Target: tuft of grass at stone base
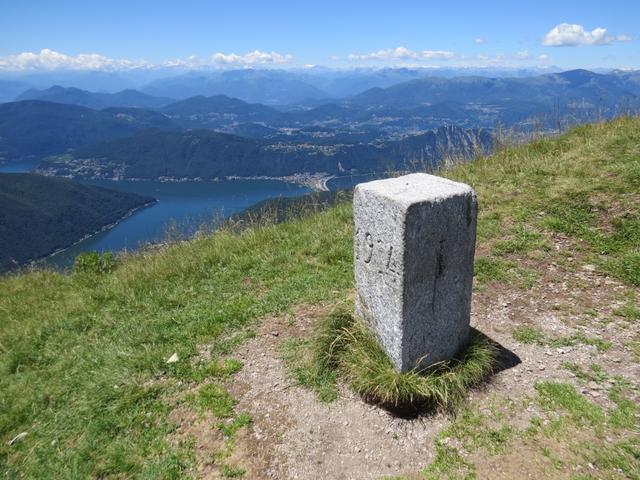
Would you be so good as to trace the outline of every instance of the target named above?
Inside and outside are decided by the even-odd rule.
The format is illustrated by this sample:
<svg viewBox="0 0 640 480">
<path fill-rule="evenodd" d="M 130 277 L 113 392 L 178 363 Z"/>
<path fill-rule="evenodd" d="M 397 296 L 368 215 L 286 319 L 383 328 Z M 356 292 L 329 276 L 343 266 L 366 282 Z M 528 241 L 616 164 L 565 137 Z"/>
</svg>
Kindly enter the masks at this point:
<svg viewBox="0 0 640 480">
<path fill-rule="evenodd" d="M 339 310 L 323 319 L 314 337 L 307 344 L 304 356 L 306 365 L 294 367 L 294 375 L 303 385 L 313 387 L 321 396 L 327 391 L 327 387 L 340 378 L 367 401 L 391 409 L 450 409 L 458 406 L 465 397 L 469 388 L 485 379 L 493 370 L 497 356 L 497 349 L 489 339 L 473 329 L 467 349 L 457 358 L 422 370 L 415 369 L 401 374 L 396 370 L 366 324 L 345 311 Z"/>
</svg>

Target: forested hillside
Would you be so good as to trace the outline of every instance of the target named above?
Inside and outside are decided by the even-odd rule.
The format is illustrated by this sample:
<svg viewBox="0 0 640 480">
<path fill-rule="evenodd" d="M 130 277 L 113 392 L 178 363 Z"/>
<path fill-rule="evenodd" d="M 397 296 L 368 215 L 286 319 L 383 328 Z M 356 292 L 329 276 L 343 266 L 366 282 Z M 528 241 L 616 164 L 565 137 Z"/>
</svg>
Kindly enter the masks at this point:
<svg viewBox="0 0 640 480">
<path fill-rule="evenodd" d="M 85 186 L 67 179 L 52 178 L 29 174 L 0 174 L 0 271 L 5 270 L 13 265 L 19 265 L 29 260 L 42 257 L 69 246 L 89 234 L 93 234 L 106 226 L 118 221 L 132 210 L 154 201 L 152 198 L 91 186 Z"/>
</svg>

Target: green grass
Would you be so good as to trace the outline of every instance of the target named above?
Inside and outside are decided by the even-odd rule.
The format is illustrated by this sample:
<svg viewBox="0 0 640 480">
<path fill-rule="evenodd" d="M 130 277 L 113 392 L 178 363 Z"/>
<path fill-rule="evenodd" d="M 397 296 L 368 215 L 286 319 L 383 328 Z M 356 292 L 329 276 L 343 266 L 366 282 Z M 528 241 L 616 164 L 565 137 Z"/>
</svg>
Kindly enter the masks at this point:
<svg viewBox="0 0 640 480">
<path fill-rule="evenodd" d="M 610 397 L 615 406 L 611 409 L 602 408 L 578 393 L 573 385 L 552 381 L 536 382 L 536 397 L 528 400 L 538 405 L 542 411 L 541 416 L 532 417 L 529 428 L 519 430 L 517 418 L 520 413 L 503 400 L 496 402 L 492 400 L 479 405 L 470 405 L 458 412 L 449 424 L 439 432 L 435 444 L 435 457 L 428 467 L 422 472 L 424 477 L 431 480 L 442 479 L 476 479 L 475 460 L 499 456 L 494 465 L 500 465 L 502 461 L 501 455 L 506 454 L 505 462 L 514 463 L 512 454 L 522 448 L 526 455 L 533 455 L 531 447 L 535 446 L 540 458 L 523 460 L 523 465 L 534 464 L 538 471 L 539 478 L 596 478 L 617 479 L 622 472 L 628 478 L 637 478 L 640 471 L 640 442 L 633 435 L 638 423 L 636 416 L 639 408 L 632 399 L 632 385 L 619 377 L 613 377 L 614 383 Z M 574 477 L 576 464 L 585 465 L 591 464 L 585 477 Z M 589 370 L 599 371 L 598 366 Z"/>
<path fill-rule="evenodd" d="M 239 467 L 232 467 L 225 464 L 221 468 L 221 474 L 223 478 L 240 478 L 244 476 L 245 470 Z"/>
<path fill-rule="evenodd" d="M 603 478 L 612 478 L 610 479 L 624 478 L 632 480 L 640 480 L 640 441 L 636 438 L 630 438 L 597 448 L 590 445 L 583 445 L 583 458 L 588 462 L 598 469 L 598 474 L 588 474 L 583 477 L 584 479 L 595 480 Z M 606 472 L 606 477 L 601 476 L 601 472 Z"/>
<path fill-rule="evenodd" d="M 236 444 L 236 439 L 238 431 L 251 425 L 253 421 L 251 415 L 244 413 L 239 413 L 238 415 L 232 418 L 228 418 L 217 424 L 217 428 L 223 435 L 223 445 L 219 450 L 214 453 L 214 457 L 218 462 L 218 463 L 228 458 L 234 451 Z M 225 464 L 222 464 L 221 473 L 224 477 L 224 472 Z M 238 471 L 242 470 L 243 472 L 245 471 L 238 467 Z M 226 417 L 230 417 L 234 414 L 230 414 Z"/>
<path fill-rule="evenodd" d="M 536 400 L 543 409 L 549 412 L 555 413 L 568 412 L 568 417 L 560 416 L 561 422 L 553 427 L 557 429 L 560 426 L 585 427 L 593 429 L 595 427 L 608 427 L 610 431 L 631 429 L 640 424 L 637 415 L 640 409 L 633 399 L 633 385 L 621 377 L 613 376 L 613 386 L 610 391 L 609 398 L 614 406 L 607 410 L 595 404 L 579 393 L 572 384 L 553 381 L 537 382 L 535 386 L 538 396 Z M 593 377 L 587 373 L 582 379 L 587 380 Z M 598 374 L 601 381 L 606 378 Z"/>
<path fill-rule="evenodd" d="M 514 229 L 512 236 L 508 239 L 495 241 L 492 246 L 491 250 L 494 255 L 503 256 L 516 253 L 523 254 L 535 250 L 548 250 L 549 248 L 543 234 L 518 224 Z"/>
<path fill-rule="evenodd" d="M 473 465 L 464 459 L 458 451 L 458 450 L 450 446 L 443 444 L 440 438 L 436 442 L 436 452 L 435 459 L 423 470 L 422 474 L 426 480 L 439 480 L 445 478 L 451 480 L 475 480 L 476 478 Z"/>
<path fill-rule="evenodd" d="M 610 377 L 599 364 L 591 364 L 586 372 L 579 364 L 568 362 L 564 362 L 561 366 L 574 374 L 583 384 L 592 381 L 598 383 L 602 383 Z"/>
<path fill-rule="evenodd" d="M 466 408 L 456 417 L 454 421 L 447 429 L 447 434 L 459 440 L 467 451 L 474 451 L 481 449 L 489 455 L 495 455 L 504 452 L 516 432 L 510 425 L 502 425 L 496 428 L 491 427 L 485 416 L 470 408 Z"/>
<path fill-rule="evenodd" d="M 513 332 L 514 339 L 525 344 L 534 344 L 542 346 L 546 346 L 555 348 L 575 346 L 580 344 L 587 345 L 592 345 L 596 347 L 599 352 L 605 352 L 611 348 L 611 342 L 599 338 L 589 337 L 580 332 L 567 336 L 548 336 L 540 327 L 523 325 L 515 328 Z"/>
<path fill-rule="evenodd" d="M 545 345 L 545 335 L 543 331 L 539 327 L 531 326 L 519 326 L 514 330 L 513 334 L 513 338 L 517 341 L 526 344 L 532 344 Z"/>
<path fill-rule="evenodd" d="M 577 392 L 573 386 L 569 384 L 550 381 L 536 383 L 535 387 L 538 394 L 538 402 L 544 409 L 552 411 L 564 410 L 568 412 L 572 421 L 576 423 L 591 425 L 601 424 L 605 419 L 605 414 L 602 409 Z"/>
<path fill-rule="evenodd" d="M 289 339 L 284 342 L 280 349 L 282 356 L 286 363 L 289 371 L 294 380 L 301 386 L 314 390 L 319 400 L 323 402 L 332 402 L 338 398 L 337 378 L 336 371 L 313 361 L 313 346 L 314 338 L 306 338 L 304 339 Z"/>
<path fill-rule="evenodd" d="M 640 320 L 640 308 L 633 303 L 629 301 L 629 302 L 614 311 L 615 314 L 622 317 L 633 321 Z"/>
<path fill-rule="evenodd" d="M 547 206 L 551 214 L 543 220 L 543 225 L 553 231 L 571 235 L 587 242 L 598 255 L 597 259 L 604 271 L 616 277 L 633 286 L 640 286 L 640 219 L 637 212 L 624 214 L 611 220 L 611 232 L 606 232 L 598 224 L 596 220 L 598 210 L 606 214 L 607 208 L 602 205 L 594 205 L 589 199 L 589 194 L 594 192 L 579 192 L 565 195 Z"/>
<path fill-rule="evenodd" d="M 521 147 L 503 149 L 492 155 L 442 173 L 453 179 L 471 184 L 476 189 L 483 211 L 479 219 L 479 238 L 498 254 L 506 255 L 516 251 L 525 252 L 539 247 L 534 245 L 540 238 L 534 234 L 547 232 L 568 235 L 576 243 L 576 253 L 584 255 L 603 272 L 615 277 L 632 286 L 640 286 L 640 221 L 638 180 L 640 173 L 640 155 L 637 146 L 640 142 L 639 119 L 626 118 L 607 123 L 581 126 L 558 138 L 537 140 Z M 509 233 L 510 237 L 505 240 L 502 225 L 516 225 L 516 231 Z M 527 239 L 526 232 L 533 232 L 534 238 Z"/>
<path fill-rule="evenodd" d="M 262 316 L 283 314 L 293 305 L 326 301 L 343 302 L 353 287 L 352 212 L 347 202 L 320 213 L 279 225 L 249 228 L 239 233 L 226 231 L 169 246 L 163 250 L 118 258 L 106 268 L 90 268 L 73 276 L 38 270 L 0 278 L 0 473 L 6 477 L 43 478 L 180 478 L 189 475 L 193 457 L 190 445 L 176 445 L 167 440 L 174 428 L 168 414 L 183 402 L 187 391 L 208 391 L 206 385 L 221 385 L 240 367 L 220 360 L 253 334 L 252 329 Z M 639 201 L 640 181 L 640 119 L 622 119 L 607 123 L 580 127 L 558 138 L 540 140 L 524 146 L 501 149 L 497 154 L 456 167 L 442 174 L 474 186 L 480 202 L 476 283 L 486 289 L 516 286 L 527 289 L 541 278 L 529 262 L 526 269 L 520 261 L 537 253 L 552 256 L 542 240 L 559 234 L 571 241 L 570 253 L 633 288 L 640 285 Z M 371 380 L 387 386 L 377 394 L 380 398 L 402 398 L 424 378 L 397 378 L 387 373 L 378 357 L 358 354 L 352 365 L 376 364 L 376 375 L 360 375 L 368 380 L 357 388 L 373 390 Z M 424 391 L 441 399 L 455 398 L 459 387 L 453 386 L 448 394 L 432 385 Z M 199 362 L 201 345 L 211 345 L 212 362 Z M 322 380 L 329 400 L 334 383 L 330 375 Z M 630 321 L 637 320 L 633 306 L 619 310 Z M 630 337 L 630 345 L 640 359 L 639 337 Z M 7 441 L 24 431 L 28 435 L 9 447 Z M 180 358 L 176 364 L 165 363 L 175 351 Z M 561 342 L 584 343 L 584 338 L 572 337 Z M 608 343 L 586 338 L 602 350 Z M 442 445 L 442 459 L 451 453 Z M 630 447 L 621 447 L 615 452 L 631 452 Z M 350 375 L 360 376 L 355 366 Z M 313 374 L 306 381 L 317 381 Z"/>
<path fill-rule="evenodd" d="M 577 392 L 573 386 L 569 384 L 550 381 L 537 383 L 535 387 L 538 393 L 537 401 L 542 408 L 551 413 L 559 415 L 559 419 L 548 423 L 547 427 L 542 427 L 545 437 L 562 435 L 571 451 L 585 463 L 591 464 L 592 471 L 576 478 L 592 479 L 601 478 L 621 478 L 640 479 L 640 441 L 633 435 L 639 425 L 637 404 L 627 396 L 630 388 L 629 383 L 618 377 L 614 379 L 614 386 L 611 391 L 610 398 L 616 407 L 608 411 L 591 402 Z M 574 441 L 581 437 L 580 431 L 587 432 L 595 437 L 587 441 Z M 613 442 L 610 437 L 617 431 L 622 431 L 623 435 Z M 630 438 L 623 432 L 632 433 Z"/>
<path fill-rule="evenodd" d="M 235 435 L 239 429 L 249 426 L 253 421 L 250 415 L 245 413 L 241 413 L 229 423 L 222 423 L 218 425 L 219 430 L 223 433 L 224 436 L 231 439 L 235 438 Z"/>
<path fill-rule="evenodd" d="M 628 345 L 631 350 L 633 354 L 633 359 L 636 363 L 640 363 L 640 334 L 637 334 L 632 341 L 629 342 Z"/>
<path fill-rule="evenodd" d="M 112 272 L 98 275 L 89 283 L 85 274 L 67 276 L 45 271 L 0 278 L 0 448 L 0 470 L 10 477 L 19 474 L 33 478 L 50 471 L 54 477 L 78 478 L 112 476 L 177 478 L 185 475 L 189 464 L 189 451 L 166 441 L 173 427 L 167 418 L 187 384 L 211 377 L 225 377 L 240 366 L 214 360 L 209 364 L 193 363 L 199 344 L 211 344 L 214 355 L 228 350 L 248 336 L 247 330 L 259 317 L 284 313 L 291 305 L 334 299 L 352 286 L 351 209 L 346 204 L 322 214 L 282 225 L 248 230 L 240 234 L 221 232 L 211 236 L 177 244 L 160 252 L 146 253 L 120 259 Z M 222 415 L 229 413 L 222 387 L 203 385 L 195 402 Z M 7 441 L 23 431 L 28 433 L 23 441 L 8 447 Z M 172 365 L 165 362 L 176 351 L 180 360 Z"/>
<path fill-rule="evenodd" d="M 536 272 L 520 266 L 513 262 L 487 256 L 475 258 L 474 267 L 474 277 L 476 284 L 481 286 L 493 281 L 496 282 L 515 282 L 520 288 L 527 289 L 531 288 L 534 284 L 537 278 Z"/>
<path fill-rule="evenodd" d="M 297 365 L 292 372 L 301 384 L 313 387 L 324 400 L 331 399 L 336 379 L 342 379 L 356 392 L 369 402 L 393 409 L 453 408 L 461 403 L 470 387 L 478 383 L 488 376 L 494 368 L 497 352 L 495 345 L 477 331 L 472 330 L 468 347 L 456 359 L 425 369 L 416 369 L 402 373 L 397 372 L 388 357 L 364 322 L 339 309 L 322 320 L 315 335 L 306 345 L 306 351 L 299 352 Z"/>
<path fill-rule="evenodd" d="M 508 451 L 511 443 L 517 435 L 517 430 L 508 424 L 500 423 L 500 415 L 495 412 L 489 415 L 485 415 L 472 406 L 466 406 L 455 415 L 449 425 L 438 433 L 435 443 L 435 458 L 422 473 L 426 479 L 433 480 L 444 478 L 453 480 L 476 479 L 475 468 L 468 455 L 480 452 L 485 457 L 499 455 Z"/>
<path fill-rule="evenodd" d="M 212 413 L 215 417 L 222 418 L 230 417 L 234 413 L 235 401 L 226 391 L 223 387 L 217 384 L 205 384 L 199 390 L 196 402 L 198 406 L 201 410 L 206 410 Z"/>
</svg>

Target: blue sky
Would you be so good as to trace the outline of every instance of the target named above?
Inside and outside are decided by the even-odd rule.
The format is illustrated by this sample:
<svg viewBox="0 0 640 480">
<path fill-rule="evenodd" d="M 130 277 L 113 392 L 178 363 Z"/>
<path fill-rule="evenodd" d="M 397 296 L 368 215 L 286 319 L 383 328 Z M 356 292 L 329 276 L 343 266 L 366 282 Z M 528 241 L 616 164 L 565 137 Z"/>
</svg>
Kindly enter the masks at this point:
<svg viewBox="0 0 640 480">
<path fill-rule="evenodd" d="M 383 65 L 452 66 L 516 66 L 553 65 L 565 68 L 640 68 L 640 1 L 441 1 L 414 1 L 400 2 L 325 0 L 321 2 L 289 1 L 122 1 L 118 0 L 102 1 L 15 1 L 4 0 L 0 10 L 0 69 L 125 69 L 142 66 L 153 68 L 170 65 L 192 68 L 258 66 L 298 67 L 310 64 L 343 67 Z"/>
</svg>

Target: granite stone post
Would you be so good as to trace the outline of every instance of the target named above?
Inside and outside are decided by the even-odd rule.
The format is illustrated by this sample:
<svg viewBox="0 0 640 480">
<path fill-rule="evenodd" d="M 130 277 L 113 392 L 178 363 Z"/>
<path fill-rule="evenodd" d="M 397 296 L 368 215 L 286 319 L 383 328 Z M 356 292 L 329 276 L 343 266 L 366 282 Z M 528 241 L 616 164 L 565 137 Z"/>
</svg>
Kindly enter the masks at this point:
<svg viewBox="0 0 640 480">
<path fill-rule="evenodd" d="M 412 174 L 396 178 L 369 182 L 357 185 L 354 192 L 356 308 L 356 313 L 369 322 L 381 345 L 398 371 L 407 371 L 417 366 L 424 367 L 452 358 L 468 341 L 476 230 L 477 204 L 475 192 L 468 185 L 426 174 Z"/>
</svg>

